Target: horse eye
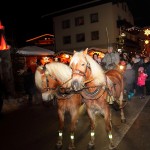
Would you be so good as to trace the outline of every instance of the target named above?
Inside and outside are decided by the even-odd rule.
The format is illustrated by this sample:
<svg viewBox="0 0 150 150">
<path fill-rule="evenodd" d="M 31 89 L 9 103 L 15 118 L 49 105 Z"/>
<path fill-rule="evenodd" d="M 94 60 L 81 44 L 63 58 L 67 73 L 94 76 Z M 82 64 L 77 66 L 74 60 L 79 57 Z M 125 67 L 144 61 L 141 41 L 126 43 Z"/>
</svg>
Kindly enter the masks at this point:
<svg viewBox="0 0 150 150">
<path fill-rule="evenodd" d="M 81 64 L 81 66 L 84 66 L 86 64 Z"/>
</svg>

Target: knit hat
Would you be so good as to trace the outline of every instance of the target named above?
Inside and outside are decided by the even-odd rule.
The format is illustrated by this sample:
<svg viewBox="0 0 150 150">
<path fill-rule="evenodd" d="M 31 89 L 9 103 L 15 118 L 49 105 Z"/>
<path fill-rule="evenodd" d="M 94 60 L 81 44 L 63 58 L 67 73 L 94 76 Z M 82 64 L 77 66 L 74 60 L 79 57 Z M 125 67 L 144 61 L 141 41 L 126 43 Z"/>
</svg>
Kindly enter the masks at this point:
<svg viewBox="0 0 150 150">
<path fill-rule="evenodd" d="M 123 59 L 121 62 L 120 60 L 120 64 L 124 66 L 126 65 L 126 63 Z"/>
<path fill-rule="evenodd" d="M 139 67 L 138 71 L 144 71 L 144 67 Z"/>
<path fill-rule="evenodd" d="M 128 62 L 126 69 L 132 69 L 131 63 L 130 65 Z"/>
</svg>

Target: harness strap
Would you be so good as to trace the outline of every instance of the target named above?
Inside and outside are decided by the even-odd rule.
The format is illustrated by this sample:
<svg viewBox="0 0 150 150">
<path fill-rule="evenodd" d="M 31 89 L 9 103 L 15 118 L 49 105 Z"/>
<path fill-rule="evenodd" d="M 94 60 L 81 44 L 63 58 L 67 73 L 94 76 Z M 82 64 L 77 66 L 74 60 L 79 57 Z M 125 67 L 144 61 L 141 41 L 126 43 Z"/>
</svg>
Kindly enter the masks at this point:
<svg viewBox="0 0 150 150">
<path fill-rule="evenodd" d="M 53 80 L 57 81 L 57 79 L 50 74 L 45 66 L 40 66 L 36 69 L 41 73 L 42 78 L 41 76 L 42 80 L 42 82 L 44 82 L 44 78 L 46 78 L 46 87 L 45 90 L 46 88 L 48 92 L 50 89 L 49 84 L 49 79 L 47 78 L 51 77 Z M 55 90 L 57 88 L 54 89 L 53 87 L 51 90 Z"/>
</svg>

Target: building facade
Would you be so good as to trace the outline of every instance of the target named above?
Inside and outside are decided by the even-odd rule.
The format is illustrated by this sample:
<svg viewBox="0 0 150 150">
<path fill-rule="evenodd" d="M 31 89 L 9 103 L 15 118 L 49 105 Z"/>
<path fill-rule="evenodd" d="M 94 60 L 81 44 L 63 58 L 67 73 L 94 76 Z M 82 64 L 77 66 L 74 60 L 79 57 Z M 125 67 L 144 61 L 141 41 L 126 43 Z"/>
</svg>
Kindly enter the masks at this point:
<svg viewBox="0 0 150 150">
<path fill-rule="evenodd" d="M 66 51 L 79 50 L 92 47 L 96 47 L 100 48 L 105 49 L 110 45 L 114 45 L 118 46 L 119 45 L 117 39 L 119 35 L 123 32 L 125 32 L 126 37 L 127 41 L 131 41 L 136 42 L 137 40 L 136 36 L 133 35 L 125 30 L 123 31 L 123 28 L 127 28 L 133 26 L 134 24 L 134 20 L 132 15 L 126 3 L 125 2 L 121 3 L 106 2 L 104 3 L 96 3 L 95 5 L 91 5 L 86 7 L 79 7 L 75 9 L 70 9 L 70 11 L 63 10 L 52 14 L 53 16 L 53 23 L 55 39 L 55 46 L 57 51 L 61 51 L 65 50 Z"/>
</svg>

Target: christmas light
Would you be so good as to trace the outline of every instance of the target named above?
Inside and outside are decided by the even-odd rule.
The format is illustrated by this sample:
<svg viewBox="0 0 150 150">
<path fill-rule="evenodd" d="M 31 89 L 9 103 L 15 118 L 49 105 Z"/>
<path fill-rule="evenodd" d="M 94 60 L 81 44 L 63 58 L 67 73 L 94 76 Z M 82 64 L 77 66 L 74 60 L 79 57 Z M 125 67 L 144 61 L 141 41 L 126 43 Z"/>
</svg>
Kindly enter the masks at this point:
<svg viewBox="0 0 150 150">
<path fill-rule="evenodd" d="M 145 44 L 149 44 L 149 40 L 145 40 Z"/>
<path fill-rule="evenodd" d="M 144 29 L 144 34 L 148 36 L 149 36 L 150 32 L 149 28 L 148 30 L 147 28 L 145 31 Z"/>
</svg>

